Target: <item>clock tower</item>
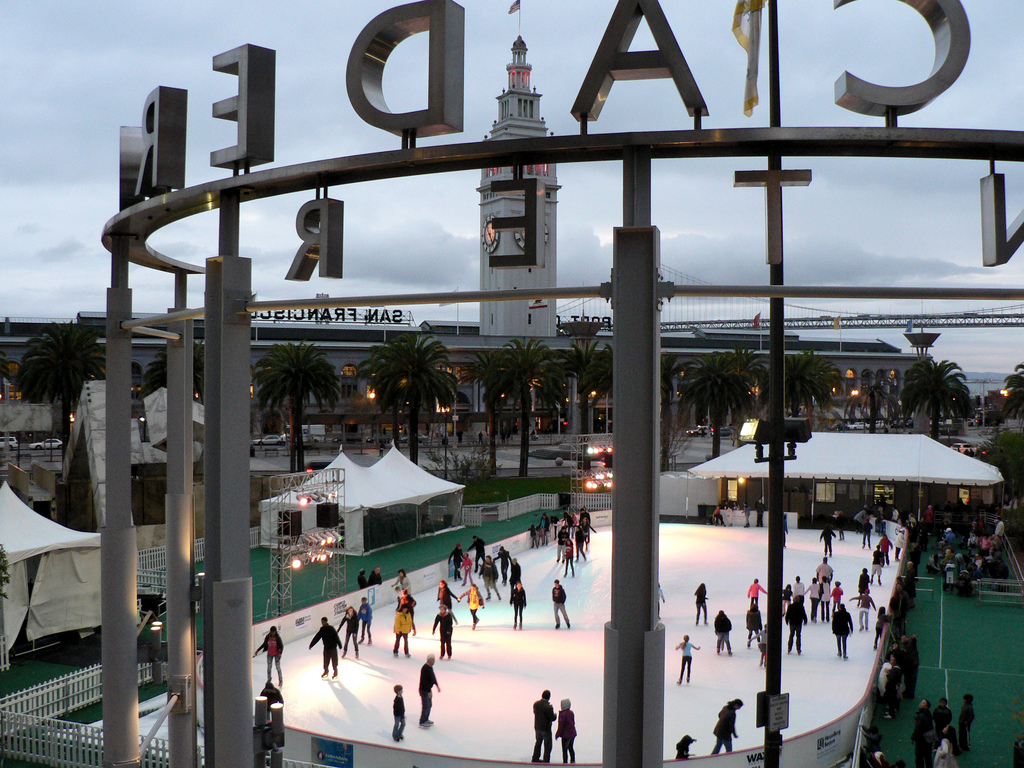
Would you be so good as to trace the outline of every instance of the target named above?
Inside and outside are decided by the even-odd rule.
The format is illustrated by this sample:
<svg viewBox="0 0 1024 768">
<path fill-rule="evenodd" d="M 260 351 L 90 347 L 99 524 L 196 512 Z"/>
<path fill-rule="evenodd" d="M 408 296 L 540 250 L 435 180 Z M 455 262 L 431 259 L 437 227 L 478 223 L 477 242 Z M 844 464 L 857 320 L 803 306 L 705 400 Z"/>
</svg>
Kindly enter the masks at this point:
<svg viewBox="0 0 1024 768">
<path fill-rule="evenodd" d="M 555 287 L 556 283 L 556 208 L 558 187 L 554 164 L 522 166 L 522 178 L 537 178 L 544 190 L 543 200 L 539 206 L 539 214 L 543 222 L 543 246 L 538 251 L 537 265 L 529 267 L 491 267 L 491 258 L 495 256 L 513 256 L 523 253 L 521 232 L 496 232 L 490 224 L 493 217 L 520 216 L 524 214 L 524 199 L 520 196 L 491 192 L 491 183 L 496 180 L 513 180 L 513 169 L 509 167 L 483 169 L 479 188 L 481 240 L 480 290 L 523 290 L 524 301 L 482 302 L 480 306 L 480 335 L 500 336 L 553 337 L 556 332 L 556 309 L 554 300 L 538 300 L 528 294 L 531 288 Z M 507 65 L 508 85 L 497 98 L 499 115 L 490 132 L 489 140 L 542 137 L 547 135 L 546 125 L 540 114 L 540 95 L 530 84 L 532 66 L 526 62 L 527 46 L 520 35 L 512 46 L 512 62 Z"/>
</svg>

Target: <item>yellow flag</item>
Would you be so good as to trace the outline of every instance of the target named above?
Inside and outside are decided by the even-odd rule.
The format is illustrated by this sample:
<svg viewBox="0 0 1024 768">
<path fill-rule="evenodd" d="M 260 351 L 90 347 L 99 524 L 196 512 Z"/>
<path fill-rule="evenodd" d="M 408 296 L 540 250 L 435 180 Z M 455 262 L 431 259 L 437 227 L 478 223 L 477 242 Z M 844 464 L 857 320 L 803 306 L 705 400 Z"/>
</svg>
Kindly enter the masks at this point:
<svg viewBox="0 0 1024 768">
<path fill-rule="evenodd" d="M 768 0 L 738 0 L 735 9 L 732 29 L 739 43 L 747 52 L 748 56 L 744 96 L 744 114 L 748 117 L 752 116 L 753 107 L 759 103 L 757 88 L 761 26 L 761 11 Z"/>
</svg>

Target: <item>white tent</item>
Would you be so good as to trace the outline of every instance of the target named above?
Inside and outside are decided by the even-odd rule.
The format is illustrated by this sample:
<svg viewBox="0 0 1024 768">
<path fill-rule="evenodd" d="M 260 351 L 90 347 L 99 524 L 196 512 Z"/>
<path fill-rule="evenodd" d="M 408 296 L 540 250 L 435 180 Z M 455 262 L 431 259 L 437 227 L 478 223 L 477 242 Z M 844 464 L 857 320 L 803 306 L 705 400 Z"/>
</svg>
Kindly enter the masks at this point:
<svg viewBox="0 0 1024 768">
<path fill-rule="evenodd" d="M 895 481 L 906 481 L 973 486 L 988 486 L 1002 482 L 1002 475 L 994 466 L 962 454 L 921 434 L 862 434 L 815 432 L 809 442 L 796 445 L 796 460 L 785 462 L 785 476 L 789 478 Z M 749 444 L 690 469 L 691 473 L 704 477 L 736 477 L 759 478 L 768 476 L 768 463 L 755 463 L 755 446 Z"/>
<path fill-rule="evenodd" d="M 55 633 L 95 627 L 101 623 L 100 534 L 74 531 L 41 516 L 21 501 L 6 482 L 0 488 L 0 542 L 5 548 L 8 556 L 10 581 L 3 604 L 3 628 L 9 643 L 13 643 L 27 619 L 26 639 L 33 640 Z M 37 555 L 39 559 L 33 578 L 30 572 Z M 29 596 L 30 580 L 34 584 Z"/>
<path fill-rule="evenodd" d="M 393 446 L 386 455 L 370 466 L 359 465 L 342 452 L 325 469 L 344 469 L 344 502 L 338 506 L 345 525 L 346 549 L 361 551 L 363 543 L 362 528 L 364 510 L 403 504 L 419 505 L 435 497 L 462 490 L 464 486 L 438 478 L 413 463 Z M 271 537 L 271 500 L 263 500 L 261 504 L 261 540 L 268 545 Z M 304 515 L 302 522 L 303 531 L 316 527 L 315 515 Z M 275 500 L 279 502 L 297 498 L 301 493 L 300 488 L 290 491 Z M 317 473 L 310 476 L 316 483 Z"/>
</svg>

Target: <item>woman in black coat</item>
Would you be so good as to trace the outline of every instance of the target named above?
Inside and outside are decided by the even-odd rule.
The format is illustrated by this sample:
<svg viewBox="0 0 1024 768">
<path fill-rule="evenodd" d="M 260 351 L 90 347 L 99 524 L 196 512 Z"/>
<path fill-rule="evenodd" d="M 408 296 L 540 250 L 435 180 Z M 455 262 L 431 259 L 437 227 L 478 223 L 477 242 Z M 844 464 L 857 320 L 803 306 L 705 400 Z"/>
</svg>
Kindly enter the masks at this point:
<svg viewBox="0 0 1024 768">
<path fill-rule="evenodd" d="M 516 581 L 511 592 L 510 603 L 513 607 L 514 611 L 514 616 L 513 629 L 522 629 L 523 610 L 527 604 L 526 597 L 526 593 L 522 586 L 521 582 Z"/>
<path fill-rule="evenodd" d="M 521 567 L 518 563 L 517 559 L 513 558 L 511 562 L 509 578 L 509 583 L 513 586 L 521 581 Z"/>
</svg>

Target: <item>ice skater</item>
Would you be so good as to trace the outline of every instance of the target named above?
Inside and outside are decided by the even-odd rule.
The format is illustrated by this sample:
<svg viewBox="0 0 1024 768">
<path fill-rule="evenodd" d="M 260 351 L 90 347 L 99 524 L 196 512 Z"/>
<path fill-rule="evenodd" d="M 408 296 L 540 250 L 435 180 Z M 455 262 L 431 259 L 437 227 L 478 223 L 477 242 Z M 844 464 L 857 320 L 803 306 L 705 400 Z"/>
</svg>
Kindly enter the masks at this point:
<svg viewBox="0 0 1024 768">
<path fill-rule="evenodd" d="M 871 570 L 870 583 L 873 584 L 877 575 L 877 577 L 879 586 L 882 586 L 881 578 L 884 561 L 884 556 L 879 543 L 876 547 L 872 554 L 872 566 Z"/>
<path fill-rule="evenodd" d="M 408 640 L 408 636 L 412 626 L 412 620 L 409 614 L 408 607 L 404 607 L 396 611 L 394 626 L 395 640 L 393 654 L 396 658 L 399 654 L 399 645 L 404 640 L 404 652 L 406 657 L 410 656 Z"/>
<path fill-rule="evenodd" d="M 575 726 L 575 717 L 571 707 L 571 700 L 567 698 L 561 700 L 556 729 L 555 738 L 561 741 L 563 760 L 563 764 L 570 763 L 575 763 L 574 741 L 577 734 Z"/>
<path fill-rule="evenodd" d="M 501 576 L 502 580 L 502 585 L 506 586 L 508 582 L 508 578 L 509 566 L 511 561 L 511 557 L 508 551 L 502 546 L 500 546 L 496 557 L 500 565 Z"/>
<path fill-rule="evenodd" d="M 866 631 L 870 629 L 870 616 L 869 612 L 875 608 L 874 601 L 867 590 L 850 599 L 850 602 L 854 602 L 857 606 L 858 610 L 858 617 L 859 631 Z"/>
<path fill-rule="evenodd" d="M 445 580 L 440 580 L 439 582 L 437 598 L 438 604 L 446 607 L 449 611 L 453 611 L 453 603 L 452 601 L 454 596 Z"/>
<path fill-rule="evenodd" d="M 446 606 L 442 603 L 439 607 L 439 611 L 434 620 L 432 631 L 432 636 L 440 626 L 440 658 L 444 660 L 446 652 L 449 659 L 452 657 L 452 641 L 454 625 L 458 623 L 454 614 L 450 612 Z"/>
<path fill-rule="evenodd" d="M 253 656 L 254 659 L 260 652 L 267 652 L 267 681 L 270 682 L 272 678 L 272 665 L 276 664 L 279 687 L 283 685 L 283 681 L 281 667 L 281 657 L 284 645 L 283 641 L 276 627 L 272 625 L 262 644 L 257 649 Z"/>
<path fill-rule="evenodd" d="M 717 722 L 712 734 L 716 736 L 716 743 L 711 755 L 718 754 L 724 746 L 726 752 L 732 752 L 732 738 L 737 735 L 735 727 L 736 719 L 736 712 L 744 705 L 741 699 L 735 699 L 728 702 L 719 713 Z"/>
<path fill-rule="evenodd" d="M 847 660 L 847 642 L 848 636 L 853 630 L 853 625 L 852 618 L 842 603 L 838 603 L 835 608 L 832 618 L 832 629 L 833 633 L 836 637 L 837 647 L 837 656 Z"/>
<path fill-rule="evenodd" d="M 826 523 L 820 534 L 819 540 L 823 542 L 824 555 L 829 556 L 833 554 L 832 542 L 835 536 L 835 535 L 830 524 Z"/>
<path fill-rule="evenodd" d="M 438 692 L 442 692 L 433 669 L 435 658 L 434 654 L 428 654 L 425 664 L 421 668 L 419 687 L 419 692 L 421 699 L 421 713 L 419 727 L 428 728 L 434 724 L 429 718 L 432 707 L 432 698 L 433 688 L 436 687 Z"/>
<path fill-rule="evenodd" d="M 746 614 L 745 624 L 748 632 L 747 644 L 747 648 L 750 648 L 752 640 L 756 637 L 757 633 L 763 628 L 763 622 L 760 610 L 755 607 L 751 607 Z"/>
<path fill-rule="evenodd" d="M 463 598 L 468 596 L 468 602 L 473 621 L 472 628 L 474 631 L 479 621 L 477 614 L 477 610 L 485 608 L 485 602 L 476 585 L 472 584 L 469 589 L 459 596 L 459 603 Z"/>
<path fill-rule="evenodd" d="M 684 675 L 688 684 L 690 681 L 690 674 L 692 667 L 692 650 L 700 650 L 700 647 L 691 643 L 689 635 L 684 635 L 681 643 L 677 645 L 675 650 L 682 650 L 683 653 L 679 678 L 676 685 L 682 685 Z"/>
<path fill-rule="evenodd" d="M 704 616 L 704 623 L 706 626 L 708 622 L 707 613 L 707 592 L 705 584 L 702 582 L 695 591 L 696 603 L 696 625 L 700 625 L 700 619 L 702 611 Z"/>
<path fill-rule="evenodd" d="M 557 578 L 555 579 L 552 591 L 552 596 L 555 624 L 556 629 L 560 629 L 560 614 L 565 620 L 567 628 L 571 628 L 570 621 L 565 608 L 565 604 L 567 597 L 564 589 Z"/>
<path fill-rule="evenodd" d="M 785 623 L 789 626 L 790 630 L 788 640 L 787 653 L 791 653 L 795 642 L 798 655 L 802 654 L 802 629 L 808 622 L 807 614 L 802 602 L 794 601 L 790 605 L 785 614 Z"/>
<path fill-rule="evenodd" d="M 322 617 L 320 628 L 309 643 L 309 648 L 312 649 L 317 642 L 323 642 L 323 671 L 322 678 L 327 678 L 329 666 L 333 666 L 333 678 L 337 678 L 338 662 L 338 651 L 341 641 L 336 630 L 330 624 L 327 617 Z"/>
<path fill-rule="evenodd" d="M 513 629 L 516 629 L 518 623 L 518 629 L 522 630 L 523 611 L 527 604 L 526 593 L 522 586 L 521 582 L 517 581 L 511 592 L 510 599 L 510 603 L 513 607 L 514 612 Z"/>
<path fill-rule="evenodd" d="M 416 630 L 414 612 L 415 606 L 418 604 L 407 589 L 403 589 L 402 593 L 399 599 L 399 609 L 407 608 L 411 623 L 412 635 L 416 636 Z"/>
<path fill-rule="evenodd" d="M 723 610 L 720 610 L 713 623 L 715 633 L 717 638 L 716 649 L 716 654 L 720 654 L 723 648 L 727 649 L 728 655 L 732 655 L 731 645 L 729 635 L 732 628 L 732 623 Z"/>
<path fill-rule="evenodd" d="M 497 588 L 498 571 L 497 566 L 494 562 L 492 557 L 487 555 L 485 561 L 481 568 L 481 574 L 483 578 L 487 594 L 487 599 L 491 599 L 491 591 L 493 590 L 499 601 L 501 596 Z"/>
<path fill-rule="evenodd" d="M 747 596 L 750 600 L 749 608 L 754 609 L 758 607 L 759 594 L 767 594 L 767 591 L 759 584 L 759 580 L 755 577 L 747 592 Z"/>
<path fill-rule="evenodd" d="M 403 695 L 403 686 L 397 683 L 393 689 L 395 693 L 393 704 L 394 725 L 392 735 L 394 741 L 400 741 L 404 738 L 403 734 L 406 722 L 405 711 L 405 705 Z"/>
<path fill-rule="evenodd" d="M 372 635 L 371 628 L 373 612 L 367 598 L 363 596 L 358 614 L 361 624 L 360 638 L 359 643 L 365 642 L 368 645 L 372 645 Z"/>
<path fill-rule="evenodd" d="M 360 623 L 358 615 L 354 606 L 348 606 L 341 623 L 339 626 L 339 633 L 343 626 L 345 630 L 345 638 L 342 653 L 342 659 L 347 656 L 349 641 L 352 641 L 353 646 L 356 659 L 359 658 L 358 638 L 359 626 Z"/>
<path fill-rule="evenodd" d="M 573 540 L 570 538 L 566 540 L 563 555 L 565 563 L 565 568 L 563 574 L 564 578 L 571 570 L 573 578 L 575 574 L 573 551 Z"/>
</svg>

